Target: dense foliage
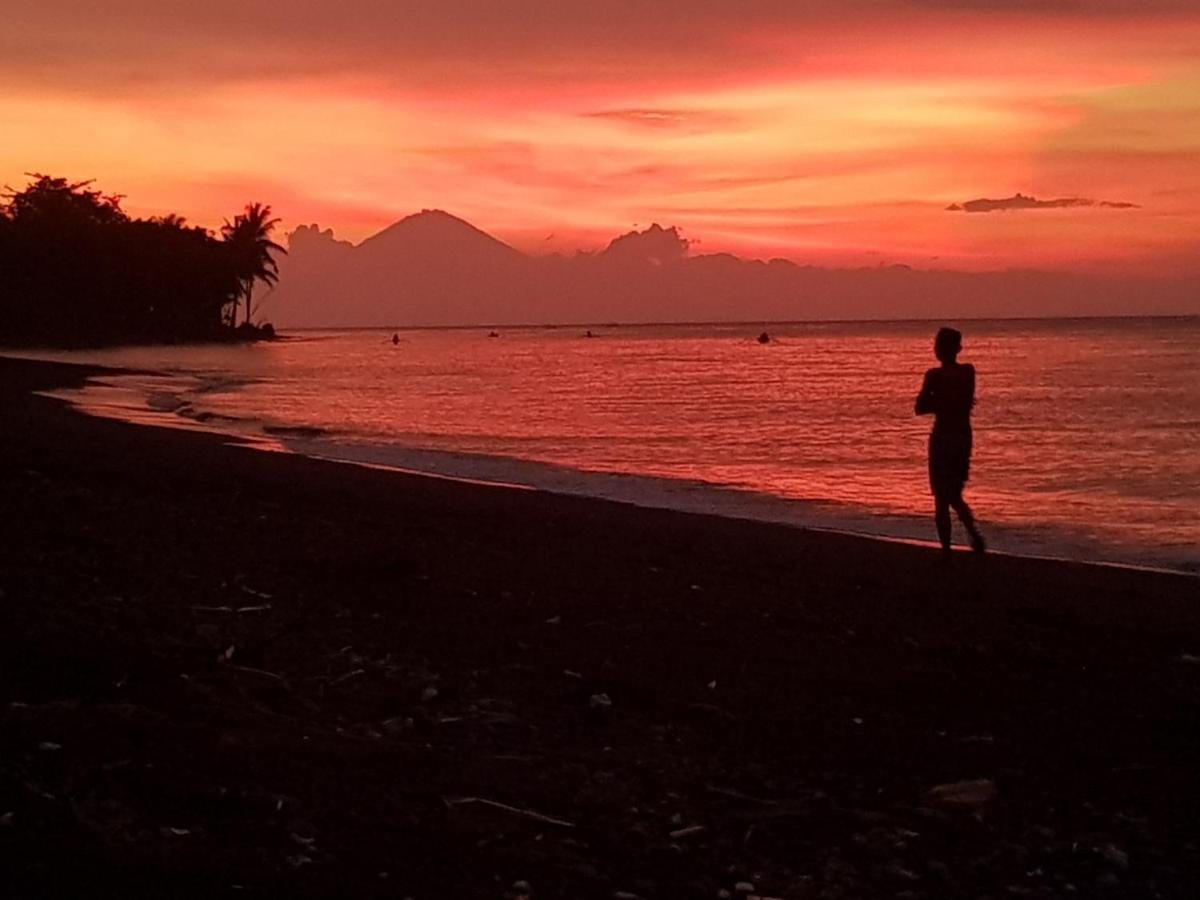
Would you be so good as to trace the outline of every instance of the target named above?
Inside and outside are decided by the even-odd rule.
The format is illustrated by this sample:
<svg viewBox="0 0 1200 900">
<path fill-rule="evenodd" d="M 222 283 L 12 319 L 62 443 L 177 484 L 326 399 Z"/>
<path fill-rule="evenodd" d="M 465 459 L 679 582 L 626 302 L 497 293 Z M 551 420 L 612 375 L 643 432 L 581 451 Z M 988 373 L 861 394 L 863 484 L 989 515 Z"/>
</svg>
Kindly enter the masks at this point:
<svg viewBox="0 0 1200 900">
<path fill-rule="evenodd" d="M 219 239 L 203 228 L 190 227 L 178 216 L 134 220 L 121 209 L 120 197 L 93 190 L 89 184 L 35 174 L 25 190 L 8 192 L 0 198 L 0 344 L 83 346 L 122 342 L 217 340 L 233 337 L 238 299 L 247 291 L 248 255 L 235 241 Z M 257 330 L 243 328 L 243 335 L 254 336 Z"/>
</svg>

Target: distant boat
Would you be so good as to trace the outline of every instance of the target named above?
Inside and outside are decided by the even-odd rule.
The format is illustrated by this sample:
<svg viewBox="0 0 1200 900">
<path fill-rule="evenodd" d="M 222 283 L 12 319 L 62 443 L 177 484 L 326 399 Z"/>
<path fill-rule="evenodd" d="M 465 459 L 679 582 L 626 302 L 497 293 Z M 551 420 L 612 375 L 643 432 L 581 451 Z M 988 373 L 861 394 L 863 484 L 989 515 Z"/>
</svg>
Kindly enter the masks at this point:
<svg viewBox="0 0 1200 900">
<path fill-rule="evenodd" d="M 593 332 L 590 329 L 585 332 L 584 338 L 593 338 L 594 336 Z"/>
<path fill-rule="evenodd" d="M 757 341 L 760 344 L 765 344 L 769 343 L 771 339 L 768 333 L 764 331 L 758 336 Z"/>
<path fill-rule="evenodd" d="M 491 338 L 497 338 L 500 336 L 498 332 L 493 330 L 489 332 L 488 337 Z"/>
</svg>

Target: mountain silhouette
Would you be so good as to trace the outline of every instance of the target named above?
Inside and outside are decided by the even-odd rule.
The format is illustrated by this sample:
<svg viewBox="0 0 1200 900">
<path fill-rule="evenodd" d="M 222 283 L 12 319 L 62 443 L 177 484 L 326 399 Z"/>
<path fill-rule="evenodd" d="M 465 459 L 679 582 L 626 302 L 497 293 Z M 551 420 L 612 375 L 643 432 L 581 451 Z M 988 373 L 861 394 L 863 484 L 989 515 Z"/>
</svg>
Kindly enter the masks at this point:
<svg viewBox="0 0 1200 900">
<path fill-rule="evenodd" d="M 468 261 L 476 265 L 498 265 L 511 264 L 524 258 L 524 254 L 460 218 L 441 210 L 424 210 L 419 213 L 408 216 L 363 241 L 357 248 L 360 259 L 410 259 L 434 265 L 439 258 L 452 258 L 459 262 Z"/>
<path fill-rule="evenodd" d="M 843 270 L 801 265 L 782 259 L 745 259 L 729 254 L 690 255 L 690 243 L 674 228 L 656 224 L 615 237 L 601 252 L 533 257 L 519 251 L 460 218 L 440 210 L 425 210 L 396 222 L 355 246 L 314 225 L 300 226 L 289 236 L 289 255 L 280 262 L 280 284 L 268 302 L 266 314 L 284 327 L 558 324 L 592 322 L 745 321 L 817 319 L 1054 316 L 1121 314 L 1197 314 L 1200 304 L 1195 278 L 1170 281 L 1143 277 L 1029 270 L 978 272 L 914 269 L 900 264 Z"/>
</svg>

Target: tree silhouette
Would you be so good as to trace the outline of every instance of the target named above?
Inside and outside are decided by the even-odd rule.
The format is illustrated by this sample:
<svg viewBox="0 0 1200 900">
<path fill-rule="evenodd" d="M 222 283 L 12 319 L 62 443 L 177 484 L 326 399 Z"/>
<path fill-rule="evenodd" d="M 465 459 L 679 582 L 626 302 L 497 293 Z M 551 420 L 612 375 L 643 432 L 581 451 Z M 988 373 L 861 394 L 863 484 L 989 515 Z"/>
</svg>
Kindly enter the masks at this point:
<svg viewBox="0 0 1200 900">
<path fill-rule="evenodd" d="M 11 222 L 19 226 L 48 226 L 57 229 L 97 225 L 108 225 L 129 222 L 128 216 L 120 208 L 121 195 L 108 195 L 89 189 L 92 181 L 69 182 L 65 179 L 34 173 L 26 174 L 35 181 L 19 192 L 6 187 L 2 197 L 4 210 Z"/>
<path fill-rule="evenodd" d="M 258 333 L 235 335 L 224 321 L 224 312 L 245 287 L 244 267 L 235 266 L 231 245 L 173 215 L 149 219 L 132 219 L 120 207 L 120 197 L 93 190 L 89 183 L 33 174 L 24 190 L 5 189 L 0 195 L 0 344 L 91 346 L 123 342 L 198 341 L 258 338 Z M 255 218 L 269 225 L 263 209 Z"/>
<path fill-rule="evenodd" d="M 286 249 L 269 239 L 270 235 L 280 220 L 271 216 L 271 206 L 258 203 L 247 204 L 243 213 L 236 216 L 231 224 L 228 220 L 221 230 L 222 237 L 231 250 L 240 287 L 238 293 L 234 298 L 230 316 L 230 325 L 236 325 L 238 301 L 244 297 L 246 309 L 246 325 L 251 324 L 253 288 L 256 282 L 261 281 L 270 286 L 278 281 L 278 265 L 271 254 L 277 252 L 286 254 Z"/>
</svg>

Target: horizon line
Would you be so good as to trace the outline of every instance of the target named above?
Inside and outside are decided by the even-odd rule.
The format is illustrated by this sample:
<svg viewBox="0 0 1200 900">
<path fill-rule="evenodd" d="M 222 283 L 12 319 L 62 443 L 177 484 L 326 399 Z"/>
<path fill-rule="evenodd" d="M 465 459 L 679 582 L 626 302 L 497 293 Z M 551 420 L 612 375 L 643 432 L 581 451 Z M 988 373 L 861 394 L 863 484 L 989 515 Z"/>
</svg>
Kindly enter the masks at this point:
<svg viewBox="0 0 1200 900">
<path fill-rule="evenodd" d="M 376 325 L 314 326 L 282 327 L 279 332 L 366 331 L 403 331 L 501 329 L 520 330 L 557 330 L 569 328 L 643 328 L 667 326 L 691 327 L 728 326 L 865 324 L 903 324 L 953 321 L 958 322 L 1065 322 L 1135 320 L 1200 320 L 1200 313 L 1159 313 L 1155 314 L 1128 314 L 1059 316 L 988 316 L 936 317 L 864 318 L 830 319 L 675 320 L 622 322 L 506 323 L 489 322 L 448 325 L 423 324 L 417 325 L 384 324 Z"/>
</svg>

